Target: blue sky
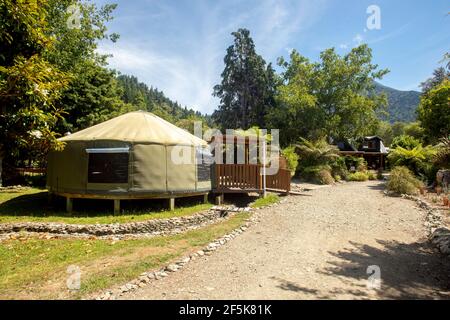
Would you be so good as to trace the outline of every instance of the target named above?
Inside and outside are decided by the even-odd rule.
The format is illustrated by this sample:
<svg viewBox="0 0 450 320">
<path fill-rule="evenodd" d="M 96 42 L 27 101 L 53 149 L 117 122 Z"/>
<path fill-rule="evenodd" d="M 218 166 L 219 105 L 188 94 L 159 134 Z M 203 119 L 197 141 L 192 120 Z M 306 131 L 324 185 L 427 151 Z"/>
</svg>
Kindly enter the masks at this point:
<svg viewBox="0 0 450 320">
<path fill-rule="evenodd" d="M 117 43 L 101 42 L 99 52 L 112 54 L 108 64 L 121 72 L 137 76 L 140 81 L 164 91 L 168 97 L 204 113 L 212 113 L 219 101 L 212 96 L 212 89 L 220 80 L 226 48 L 233 42 L 230 33 L 242 27 L 248 28 L 255 42 L 257 51 L 266 61 L 275 64 L 278 57 L 287 56 L 292 48 L 315 61 L 322 50 L 333 46 L 343 55 L 360 42 L 368 43 L 373 50 L 374 62 L 391 71 L 380 83 L 401 90 L 418 90 L 418 85 L 427 78 L 440 63 L 445 52 L 450 51 L 450 6 L 449 0 L 393 0 L 387 1 L 369 0 L 247 0 L 208 0 L 94 0 L 98 4 L 114 2 L 118 4 L 113 21 L 108 24 L 109 31 L 118 33 L 122 36 Z M 381 29 L 368 30 L 366 22 L 370 15 L 366 11 L 371 4 L 380 7 Z"/>
</svg>

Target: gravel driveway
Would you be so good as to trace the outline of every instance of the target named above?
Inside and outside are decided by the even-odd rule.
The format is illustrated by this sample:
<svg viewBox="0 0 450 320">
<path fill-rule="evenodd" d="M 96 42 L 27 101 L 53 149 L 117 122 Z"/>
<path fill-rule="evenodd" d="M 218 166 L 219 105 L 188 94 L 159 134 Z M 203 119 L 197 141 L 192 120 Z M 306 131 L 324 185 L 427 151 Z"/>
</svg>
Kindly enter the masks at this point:
<svg viewBox="0 0 450 320">
<path fill-rule="evenodd" d="M 424 213 L 414 206 L 414 202 L 405 199 L 385 197 L 382 193 L 382 184 L 376 180 L 362 183 L 349 183 L 310 191 L 304 196 L 289 196 L 281 205 L 261 210 L 261 221 L 241 235 L 211 255 L 194 260 L 178 272 L 122 297 L 126 299 L 368 299 L 422 298 L 429 299 L 450 298 L 450 259 L 442 256 L 429 246 L 425 238 Z M 368 278 L 367 267 L 377 265 L 381 272 L 381 285 L 379 289 L 367 288 Z"/>
</svg>

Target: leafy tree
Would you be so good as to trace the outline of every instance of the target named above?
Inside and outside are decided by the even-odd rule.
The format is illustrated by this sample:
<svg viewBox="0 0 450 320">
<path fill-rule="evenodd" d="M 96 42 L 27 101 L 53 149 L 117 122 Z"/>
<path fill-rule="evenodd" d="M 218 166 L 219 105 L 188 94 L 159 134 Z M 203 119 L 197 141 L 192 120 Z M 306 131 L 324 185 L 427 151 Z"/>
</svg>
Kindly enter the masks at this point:
<svg viewBox="0 0 450 320">
<path fill-rule="evenodd" d="M 380 121 L 378 124 L 377 130 L 376 131 L 376 135 L 383 139 L 383 141 L 386 146 L 390 146 L 392 142 L 394 136 L 392 127 L 390 123 L 386 121 Z"/>
<path fill-rule="evenodd" d="M 418 118 L 424 130 L 424 134 L 429 142 L 435 142 L 440 138 L 448 135 L 450 131 L 450 80 L 444 80 L 443 82 L 433 89 L 423 95 L 418 109 Z"/>
<path fill-rule="evenodd" d="M 108 34 L 106 24 L 113 19 L 112 13 L 116 8 L 117 4 L 106 4 L 100 7 L 88 1 L 74 0 L 47 0 L 49 5 L 47 19 L 49 27 L 47 33 L 57 39 L 52 50 L 45 53 L 45 58 L 61 70 L 75 73 L 79 71 L 79 66 L 84 64 L 87 61 L 94 62 L 99 65 L 106 65 L 106 55 L 101 55 L 96 52 L 98 41 L 110 39 L 113 43 L 117 41 L 119 37 L 117 33 Z M 68 10 L 71 6 L 79 9 L 79 19 L 77 25 L 70 25 L 70 19 L 75 15 Z"/>
<path fill-rule="evenodd" d="M 64 119 L 61 119 L 58 128 L 60 132 L 74 132 L 94 125 L 130 111 L 137 110 L 133 105 L 124 103 L 121 99 L 122 89 L 118 84 L 114 72 L 96 64 L 94 61 L 87 60 L 76 67 L 78 69 L 77 76 L 73 80 L 60 99 L 60 103 L 64 106 Z"/>
<path fill-rule="evenodd" d="M 272 127 L 278 127 L 289 128 L 280 137 L 283 144 L 288 144 L 302 136 L 314 139 L 327 136 L 337 139 L 351 139 L 366 135 L 375 131 L 378 121 L 377 113 L 386 105 L 386 98 L 384 94 L 377 95 L 374 91 L 374 79 L 380 79 L 388 70 L 378 70 L 378 66 L 371 63 L 372 58 L 371 49 L 366 45 L 361 45 L 342 57 L 337 54 L 334 49 L 328 49 L 321 53 L 319 62 L 313 63 L 294 50 L 291 54 L 289 63 L 281 58 L 278 63 L 284 70 L 282 77 L 283 83 L 278 89 L 277 102 L 279 107 L 272 109 L 268 116 L 268 121 Z"/>
<path fill-rule="evenodd" d="M 220 98 L 220 104 L 217 110 L 214 112 L 213 117 L 222 128 L 240 128 L 247 129 L 254 125 L 261 127 L 265 127 L 265 115 L 270 108 L 273 107 L 274 99 L 274 93 L 276 88 L 275 79 L 275 73 L 270 64 L 266 66 L 266 63 L 262 57 L 256 53 L 255 47 L 249 31 L 246 29 L 240 29 L 236 32 L 233 32 L 234 40 L 234 44 L 228 47 L 226 55 L 224 59 L 225 67 L 221 75 L 222 79 L 221 84 L 215 86 L 213 95 Z"/>
<path fill-rule="evenodd" d="M 54 38 L 48 35 L 48 26 L 46 22 L 48 1 L 24 1 L 2 0 L 0 6 L 0 57 L 0 168 L 4 165 L 2 159 L 6 157 L 7 161 L 25 150 L 35 147 L 44 152 L 49 149 L 60 148 L 61 144 L 56 140 L 57 136 L 53 130 L 54 125 L 60 116 L 60 111 L 55 103 L 59 97 L 62 89 L 67 85 L 68 77 L 43 58 L 46 51 L 51 50 L 54 43 Z M 0 169 L 0 177 L 2 173 Z"/>
<path fill-rule="evenodd" d="M 421 83 L 420 87 L 422 88 L 422 92 L 426 94 L 427 93 L 438 86 L 445 80 L 449 80 L 450 74 L 450 72 L 446 70 L 442 67 L 438 67 L 440 68 L 435 69 L 431 78 L 427 79 L 426 81 Z"/>
<path fill-rule="evenodd" d="M 413 137 L 408 135 L 401 135 L 394 138 L 390 146 L 392 148 L 394 148 L 401 147 L 405 149 L 410 150 L 422 144 L 421 143 L 421 142 Z"/>
</svg>

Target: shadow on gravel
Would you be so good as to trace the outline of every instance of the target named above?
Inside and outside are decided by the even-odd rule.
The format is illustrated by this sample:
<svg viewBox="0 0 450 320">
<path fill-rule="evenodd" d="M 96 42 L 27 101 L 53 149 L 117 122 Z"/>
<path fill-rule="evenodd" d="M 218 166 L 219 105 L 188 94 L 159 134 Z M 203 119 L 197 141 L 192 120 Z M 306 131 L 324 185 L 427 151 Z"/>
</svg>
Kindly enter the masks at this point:
<svg viewBox="0 0 450 320">
<path fill-rule="evenodd" d="M 387 182 L 383 181 L 379 181 L 376 185 L 370 185 L 366 187 L 373 190 L 384 191 L 385 189 L 385 183 Z"/>
<path fill-rule="evenodd" d="M 329 263 L 332 267 L 326 268 L 322 273 L 329 276 L 335 277 L 339 276 L 347 284 L 353 286 L 356 290 L 345 290 L 341 293 L 352 294 L 358 292 L 358 296 L 367 295 L 371 290 L 366 289 L 365 285 L 354 281 L 366 280 L 372 274 L 367 272 L 368 267 L 374 265 L 379 266 L 381 273 L 381 289 L 376 292 L 375 297 L 385 299 L 450 299 L 450 259 L 434 251 L 427 242 L 407 244 L 394 241 L 385 241 L 377 240 L 381 247 L 377 247 L 351 242 L 352 248 L 330 253 L 337 260 Z"/>
</svg>

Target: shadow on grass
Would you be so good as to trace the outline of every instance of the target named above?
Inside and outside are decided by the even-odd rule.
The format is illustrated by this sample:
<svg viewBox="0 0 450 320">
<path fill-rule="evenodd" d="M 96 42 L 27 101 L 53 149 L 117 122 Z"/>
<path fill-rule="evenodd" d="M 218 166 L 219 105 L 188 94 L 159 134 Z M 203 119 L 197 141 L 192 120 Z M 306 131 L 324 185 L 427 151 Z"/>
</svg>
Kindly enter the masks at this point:
<svg viewBox="0 0 450 320">
<path fill-rule="evenodd" d="M 74 199 L 73 208 L 74 211 L 70 214 L 65 211 L 65 198 L 61 197 L 56 197 L 50 205 L 48 202 L 48 193 L 44 191 L 35 193 L 18 195 L 10 199 L 0 203 L 0 216 L 22 216 L 45 217 L 51 216 L 60 217 L 80 217 L 93 216 L 98 217 L 113 215 L 113 201 L 100 199 Z M 168 209 L 168 199 L 146 199 L 144 200 L 121 200 L 121 215 L 139 215 L 167 211 Z M 236 194 L 227 194 L 225 197 L 226 203 L 233 204 L 239 207 L 245 207 L 257 199 L 258 195 Z M 193 196 L 195 197 L 176 198 L 176 208 L 185 208 L 201 204 L 203 203 L 203 196 Z M 214 202 L 214 197 L 210 194 L 209 201 Z"/>
<path fill-rule="evenodd" d="M 36 193 L 20 195 L 4 202 L 0 204 L 0 216 L 31 216 L 38 217 L 55 216 L 64 217 L 109 216 L 113 214 L 113 200 L 91 199 L 74 199 L 74 211 L 70 214 L 65 211 L 65 198 L 57 196 L 51 204 L 48 203 L 48 193 L 44 191 Z M 150 199 L 146 200 L 121 200 L 122 215 L 133 214 L 131 215 L 147 214 L 153 212 L 159 212 L 168 210 L 167 199 Z M 203 203 L 203 196 L 197 197 L 180 198 L 176 200 L 176 204 L 177 208 L 194 206 Z"/>
</svg>

